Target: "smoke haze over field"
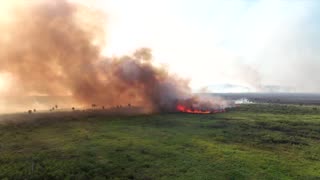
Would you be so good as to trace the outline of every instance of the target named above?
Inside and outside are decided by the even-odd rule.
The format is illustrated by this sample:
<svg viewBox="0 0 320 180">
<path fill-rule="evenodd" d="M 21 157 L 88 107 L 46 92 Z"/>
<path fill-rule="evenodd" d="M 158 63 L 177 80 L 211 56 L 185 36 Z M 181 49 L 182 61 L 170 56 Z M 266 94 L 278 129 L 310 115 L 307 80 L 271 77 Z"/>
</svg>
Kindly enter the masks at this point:
<svg viewBox="0 0 320 180">
<path fill-rule="evenodd" d="M 0 73 L 5 74 L 10 81 L 11 85 L 9 90 L 2 94 L 11 97 L 37 96 L 71 96 L 76 105 L 88 105 L 93 104 L 112 106 L 124 104 L 142 105 L 151 111 L 174 110 L 177 100 L 192 97 L 188 81 L 170 74 L 164 67 L 153 67 L 151 50 L 147 48 L 140 49 L 131 55 L 110 58 L 102 57 L 101 53 L 105 43 L 105 15 L 101 12 L 95 11 L 79 4 L 69 2 L 65 0 L 34 0 L 27 3 L 18 0 L 9 11 L 10 19 L 1 24 L 1 31 L 4 37 L 0 41 Z"/>
<path fill-rule="evenodd" d="M 0 1 L 0 28 L 1 32 L 0 47 L 0 105 L 5 109 L 11 97 L 29 96 L 73 96 L 71 104 L 86 105 L 94 103 L 109 105 L 125 104 L 129 103 L 146 105 L 153 109 L 159 109 L 162 104 L 173 102 L 176 98 L 190 97 L 191 91 L 207 88 L 210 92 L 319 92 L 319 47 L 320 15 L 319 10 L 320 4 L 317 0 L 299 1 L 254 0 L 214 1 L 201 0 L 197 1 L 167 0 L 160 1 L 152 0 L 90 0 L 36 0 L 32 1 L 16 0 L 13 1 Z M 183 78 L 170 74 L 168 68 L 155 68 L 154 64 L 166 64 L 174 72 Z M 141 50 L 142 56 L 133 52 L 140 47 L 148 47 L 152 49 L 153 59 L 149 49 Z M 190 87 L 188 81 L 183 79 L 190 79 Z"/>
</svg>

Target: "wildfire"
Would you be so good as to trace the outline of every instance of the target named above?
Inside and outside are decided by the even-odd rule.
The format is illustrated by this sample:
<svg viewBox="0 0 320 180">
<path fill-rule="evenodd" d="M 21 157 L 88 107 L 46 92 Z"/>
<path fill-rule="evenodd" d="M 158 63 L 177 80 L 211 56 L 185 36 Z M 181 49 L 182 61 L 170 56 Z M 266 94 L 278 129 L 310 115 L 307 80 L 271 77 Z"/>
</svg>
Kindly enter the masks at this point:
<svg viewBox="0 0 320 180">
<path fill-rule="evenodd" d="M 208 97 L 194 96 L 189 98 L 183 99 L 181 99 L 176 102 L 176 111 L 185 113 L 200 114 L 209 114 L 220 113 L 225 112 L 224 106 L 220 103 L 215 102 L 221 100 L 217 98 Z"/>
<path fill-rule="evenodd" d="M 202 110 L 191 108 L 189 108 L 183 105 L 179 104 L 178 106 L 177 104 L 177 110 L 180 112 L 195 114 L 203 114 L 218 113 L 225 112 L 225 110 L 215 110 L 211 111 L 207 110 Z"/>
</svg>

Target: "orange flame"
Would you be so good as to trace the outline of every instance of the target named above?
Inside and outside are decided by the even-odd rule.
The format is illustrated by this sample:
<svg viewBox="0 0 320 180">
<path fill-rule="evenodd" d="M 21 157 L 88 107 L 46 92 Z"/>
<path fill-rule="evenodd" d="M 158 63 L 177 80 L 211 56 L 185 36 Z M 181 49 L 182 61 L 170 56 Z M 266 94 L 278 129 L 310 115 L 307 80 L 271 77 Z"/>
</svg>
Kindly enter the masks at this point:
<svg viewBox="0 0 320 180">
<path fill-rule="evenodd" d="M 208 114 L 212 113 L 213 114 L 217 113 L 221 113 L 225 112 L 225 109 L 216 109 L 211 111 L 207 110 L 202 110 L 189 108 L 186 106 L 179 104 L 179 106 L 178 104 L 176 108 L 177 110 L 177 111 L 186 113 L 199 114 Z"/>
<path fill-rule="evenodd" d="M 192 109 L 182 105 L 177 105 L 177 110 L 181 112 L 189 113 L 198 114 L 209 114 L 213 112 L 207 110 L 205 111 L 194 109 Z"/>
</svg>

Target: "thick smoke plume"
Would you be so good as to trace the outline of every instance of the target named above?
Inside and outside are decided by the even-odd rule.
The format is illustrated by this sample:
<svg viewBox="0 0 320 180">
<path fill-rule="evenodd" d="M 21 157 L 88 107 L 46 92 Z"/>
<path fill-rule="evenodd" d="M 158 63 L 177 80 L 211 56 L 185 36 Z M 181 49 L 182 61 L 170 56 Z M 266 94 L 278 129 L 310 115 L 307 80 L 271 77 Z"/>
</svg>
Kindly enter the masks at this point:
<svg viewBox="0 0 320 180">
<path fill-rule="evenodd" d="M 178 100 L 191 97 L 191 92 L 187 81 L 172 75 L 164 68 L 155 68 L 152 64 L 151 49 L 143 48 L 128 56 L 108 58 L 102 56 L 101 52 L 105 44 L 105 17 L 101 12 L 95 11 L 84 6 L 64 0 L 35 0 L 31 1 L 18 1 L 10 12 L 10 19 L 1 25 L 1 32 L 3 37 L 0 41 L 0 73 L 10 74 L 14 89 L 9 92 L 15 96 L 31 96 L 36 95 L 55 96 L 68 95 L 79 105 L 89 105 L 93 103 L 99 105 L 114 106 L 122 104 L 130 104 L 147 107 L 151 111 L 161 111 L 174 109 Z"/>
</svg>

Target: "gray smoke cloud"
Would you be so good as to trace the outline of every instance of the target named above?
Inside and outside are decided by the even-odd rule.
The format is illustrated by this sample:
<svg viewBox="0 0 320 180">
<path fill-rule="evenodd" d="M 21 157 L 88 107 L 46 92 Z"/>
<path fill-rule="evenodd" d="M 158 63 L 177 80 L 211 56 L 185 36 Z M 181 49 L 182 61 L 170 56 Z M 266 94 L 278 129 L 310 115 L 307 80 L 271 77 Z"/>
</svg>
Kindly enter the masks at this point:
<svg viewBox="0 0 320 180">
<path fill-rule="evenodd" d="M 114 106 L 122 104 L 130 104 L 147 107 L 151 112 L 158 111 L 174 110 L 178 100 L 192 97 L 188 81 L 170 74 L 164 67 L 155 67 L 152 63 L 152 54 L 150 49 L 143 48 L 130 55 L 119 57 L 107 58 L 100 55 L 105 43 L 105 14 L 65 0 L 36 0 L 27 2 L 19 1 L 10 13 L 12 19 L 9 23 L 0 26 L 3 37 L 0 41 L 0 73 L 6 73 L 11 76 L 13 89 L 9 91 L 11 96 L 30 96 L 34 95 L 55 96 L 67 95 L 72 97 L 72 101 L 78 105 L 89 105 L 93 103 L 99 105 Z"/>
</svg>

